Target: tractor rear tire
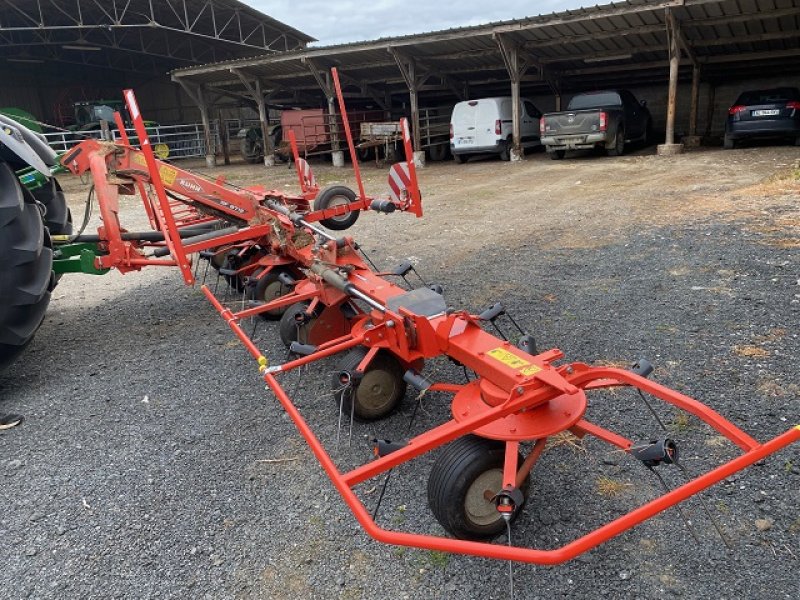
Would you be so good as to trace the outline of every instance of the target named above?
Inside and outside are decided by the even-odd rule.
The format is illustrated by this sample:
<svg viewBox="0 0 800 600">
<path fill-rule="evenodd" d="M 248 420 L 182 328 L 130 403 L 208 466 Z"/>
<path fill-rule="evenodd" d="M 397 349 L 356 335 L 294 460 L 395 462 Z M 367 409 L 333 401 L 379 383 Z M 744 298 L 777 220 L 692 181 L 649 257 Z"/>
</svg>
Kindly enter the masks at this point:
<svg viewBox="0 0 800 600">
<path fill-rule="evenodd" d="M 45 207 L 44 223 L 51 235 L 71 235 L 73 230 L 71 213 L 67 205 L 64 193 L 59 183 L 55 178 L 51 178 L 47 183 L 31 192 L 35 199 Z"/>
<path fill-rule="evenodd" d="M 41 212 L 36 201 L 30 193 L 22 187 L 13 170 L 5 162 L 0 162 L 0 371 L 8 366 L 28 345 L 42 322 L 50 299 L 50 292 L 53 279 L 53 254 L 48 231 L 43 225 Z"/>
</svg>

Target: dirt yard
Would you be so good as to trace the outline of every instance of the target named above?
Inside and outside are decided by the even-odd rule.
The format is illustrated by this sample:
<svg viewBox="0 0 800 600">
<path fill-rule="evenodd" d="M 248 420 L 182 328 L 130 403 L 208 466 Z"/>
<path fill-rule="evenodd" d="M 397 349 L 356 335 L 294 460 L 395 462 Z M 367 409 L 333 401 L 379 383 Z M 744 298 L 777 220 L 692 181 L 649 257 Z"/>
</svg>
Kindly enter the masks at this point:
<svg viewBox="0 0 800 600">
<path fill-rule="evenodd" d="M 506 563 L 379 545 L 362 532 L 222 321 L 197 292 L 184 288 L 176 271 L 151 270 L 138 274 L 64 277 L 55 291 L 48 316 L 28 353 L 0 379 L 0 410 L 25 413 L 25 424 L 0 434 L 0 565 L 0 588 L 11 598 L 509 598 Z M 763 441 L 800 422 L 800 327 L 800 147 L 765 146 L 731 151 L 703 149 L 672 158 L 655 157 L 649 148 L 618 159 L 587 155 L 557 162 L 538 152 L 519 165 L 492 160 L 431 164 L 420 172 L 425 216 L 363 214 L 350 232 L 381 267 L 410 257 L 426 280 L 443 284 L 448 305 L 478 310 L 500 299 L 544 347 L 560 347 L 570 360 L 628 365 L 644 355 L 656 365 L 655 379 L 706 402 Z M 794 447 L 706 492 L 704 503 L 734 548 L 728 551 L 699 501 L 688 502 L 682 515 L 674 509 L 568 564 L 550 568 L 516 565 L 514 579 L 518 598 L 796 597 L 800 534 L 800 448 Z M 660 494 L 659 483 L 640 465 L 598 444 L 562 439 L 551 446 L 534 472 L 531 496 L 513 531 L 514 543 L 554 548 Z M 381 510 L 381 525 L 442 535 L 426 504 L 426 484 L 432 456 L 394 474 Z M 686 415 L 659 405 L 656 409 L 684 450 L 686 469 L 694 475 L 735 455 L 732 448 Z M 622 391 L 600 395 L 590 404 L 593 419 L 636 440 L 661 433 L 635 395 Z M 336 410 L 328 392 L 333 360 L 298 380 L 297 402 L 329 449 L 336 437 Z M 402 437 L 414 404 L 411 391 L 400 414 L 379 424 L 357 425 L 351 442 L 333 452 L 342 467 L 368 460 L 367 437 Z M 238 164 L 214 169 L 234 183 L 296 189 L 294 170 Z M 448 418 L 447 396 L 427 397 L 413 429 L 419 432 Z M 284 359 L 274 324 L 259 325 L 256 340 L 275 363 Z M 87 188 L 79 180 L 63 177 L 74 217 L 80 223 Z M 315 163 L 318 182 L 354 184 L 350 171 Z M 386 193 L 386 168 L 364 167 L 367 191 Z M 133 230 L 146 225 L 136 202 L 124 200 L 123 217 Z M 459 373 L 444 363 L 430 365 L 434 376 L 453 377 Z M 360 491 L 368 507 L 376 501 L 376 487 Z M 681 485 L 681 474 L 664 471 L 669 486 Z"/>
</svg>

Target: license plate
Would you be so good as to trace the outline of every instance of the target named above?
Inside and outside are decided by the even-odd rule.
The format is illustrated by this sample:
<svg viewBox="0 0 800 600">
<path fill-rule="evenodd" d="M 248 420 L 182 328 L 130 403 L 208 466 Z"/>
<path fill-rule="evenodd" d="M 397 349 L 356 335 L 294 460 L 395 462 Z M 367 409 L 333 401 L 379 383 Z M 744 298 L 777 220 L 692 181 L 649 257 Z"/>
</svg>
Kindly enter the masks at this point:
<svg viewBox="0 0 800 600">
<path fill-rule="evenodd" d="M 761 110 L 756 110 L 752 111 L 751 115 L 755 117 L 768 116 L 775 116 L 780 114 L 780 110 L 776 109 L 765 109 Z"/>
<path fill-rule="evenodd" d="M 457 139 L 457 141 L 459 145 L 464 144 L 472 144 L 474 139 L 473 137 L 461 137 Z"/>
</svg>

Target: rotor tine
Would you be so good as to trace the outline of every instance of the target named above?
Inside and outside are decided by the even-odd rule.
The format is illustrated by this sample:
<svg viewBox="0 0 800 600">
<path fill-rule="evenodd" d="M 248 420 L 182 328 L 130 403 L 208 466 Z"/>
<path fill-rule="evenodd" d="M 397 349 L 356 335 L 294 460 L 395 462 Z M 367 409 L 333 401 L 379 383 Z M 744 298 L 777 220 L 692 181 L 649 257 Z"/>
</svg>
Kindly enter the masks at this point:
<svg viewBox="0 0 800 600">
<path fill-rule="evenodd" d="M 344 398 L 347 391 L 347 385 L 342 390 L 339 401 L 339 409 L 337 429 L 336 442 L 335 446 L 338 451 L 339 446 L 340 434 L 342 425 Z"/>
<path fill-rule="evenodd" d="M 193 255 L 194 259 L 194 277 L 195 281 L 198 278 L 200 257 L 198 252 Z"/>
<path fill-rule="evenodd" d="M 516 321 L 510 314 L 510 313 L 506 312 L 506 315 L 511 322 L 516 328 L 520 333 L 524 335 L 525 333 L 524 331 Z"/>
<path fill-rule="evenodd" d="M 701 543 L 690 521 L 686 516 L 680 504 L 676 504 L 675 506 L 691 535 L 697 544 L 701 544 Z M 655 474 L 657 478 L 660 482 L 665 492 L 670 493 L 671 490 L 661 475 L 652 467 L 647 467 L 651 472 Z"/>
<path fill-rule="evenodd" d="M 492 319 L 491 323 L 495 329 L 504 341 L 508 341 L 507 337 L 497 324 Z"/>
<path fill-rule="evenodd" d="M 210 261 L 206 261 L 206 263 L 204 269 L 204 273 L 202 279 L 202 284 L 205 284 L 207 278 Z"/>
<path fill-rule="evenodd" d="M 509 571 L 509 589 L 510 593 L 509 598 L 510 600 L 514 600 L 515 596 L 514 585 L 514 574 L 513 561 L 509 559 L 508 563 Z M 511 518 L 506 519 L 507 531 L 507 536 L 508 546 L 512 548 L 512 541 Z"/>
<path fill-rule="evenodd" d="M 723 532 L 721 527 L 716 520 L 707 505 L 701 491 L 696 496 L 699 500 L 706 514 L 725 545 L 729 550 L 733 550 L 733 546 L 728 538 Z M 684 479 L 688 481 L 690 478 L 684 466 L 677 462 L 676 465 L 684 476 Z"/>
<path fill-rule="evenodd" d="M 260 319 L 260 318 L 254 316 L 251 320 L 253 325 L 250 337 L 254 339 L 256 332 L 258 323 Z"/>
<path fill-rule="evenodd" d="M 427 283 L 419 273 L 412 265 L 411 269 L 420 280 L 422 282 L 423 286 L 427 286 L 428 285 Z"/>
<path fill-rule="evenodd" d="M 665 425 L 658 415 L 653 407 L 647 399 L 639 388 L 635 388 L 638 394 L 660 426 L 663 431 L 668 431 Z"/>
<path fill-rule="evenodd" d="M 377 515 L 386 491 L 393 469 L 390 469 L 386 474 L 381 490 L 381 492 L 372 513 L 373 520 L 377 520 Z"/>
<path fill-rule="evenodd" d="M 355 400 L 352 396 L 355 392 L 355 390 L 351 388 L 350 392 L 351 394 L 351 402 L 350 421 L 348 439 L 348 446 L 352 448 L 352 437 L 354 421 L 354 416 Z"/>
</svg>

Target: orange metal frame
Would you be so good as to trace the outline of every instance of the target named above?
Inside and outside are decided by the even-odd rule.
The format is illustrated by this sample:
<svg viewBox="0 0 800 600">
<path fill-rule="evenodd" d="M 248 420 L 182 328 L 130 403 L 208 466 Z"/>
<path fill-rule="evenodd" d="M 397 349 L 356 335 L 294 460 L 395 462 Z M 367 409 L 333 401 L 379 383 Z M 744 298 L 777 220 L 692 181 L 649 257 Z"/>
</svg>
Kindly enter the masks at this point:
<svg viewBox="0 0 800 600">
<path fill-rule="evenodd" d="M 565 562 L 800 439 L 800 425 L 762 444 L 702 403 L 633 373 L 617 368 L 593 367 L 580 363 L 555 364 L 564 357 L 558 348 L 532 355 L 482 330 L 480 318 L 466 312 L 445 310 L 433 315 L 416 314 L 398 301 L 409 292 L 372 271 L 359 256 L 352 238 L 319 238 L 316 244 L 295 245 L 295 234 L 299 228 L 316 234 L 309 223 L 369 207 L 369 200 L 359 179 L 359 200 L 347 206 L 315 212 L 309 208 L 311 190 L 300 180 L 305 195 L 291 197 L 257 188 L 242 189 L 209 180 L 155 159 L 132 92 L 126 90 L 126 98 L 142 147 L 86 140 L 61 161 L 74 173 L 91 172 L 99 199 L 108 254 L 99 258 L 101 267 L 114 266 L 124 272 L 150 263 L 180 267 L 187 282 L 193 282 L 187 256 L 196 251 L 237 243 L 255 243 L 268 250 L 264 265 L 290 264 L 306 275 L 287 296 L 237 313 L 222 304 L 205 285 L 201 290 L 254 358 L 265 381 L 296 426 L 363 528 L 374 538 L 387 543 L 501 559 L 547 564 Z M 378 526 L 354 491 L 355 486 L 469 433 L 506 443 L 503 483 L 513 489 L 532 469 L 550 436 L 567 430 L 579 437 L 590 435 L 626 452 L 632 451 L 632 441 L 585 419 L 586 392 L 614 386 L 631 386 L 694 415 L 743 450 L 741 455 L 660 497 L 556 549 L 547 550 L 491 544 L 387 530 Z M 279 375 L 357 346 L 370 349 L 359 367 L 364 369 L 379 350 L 387 352 L 408 368 L 419 369 L 426 359 L 447 356 L 475 372 L 476 379 L 464 385 L 437 381 L 429 389 L 453 394 L 451 419 L 413 438 L 394 451 L 347 472 L 341 472 L 279 382 Z M 243 319 L 302 301 L 328 308 L 355 302 L 362 304 L 343 335 L 315 340 L 313 353 L 273 367 L 240 325 Z M 137 187 L 153 221 L 163 233 L 172 260 L 158 261 L 142 257 L 139 245 L 122 241 L 117 194 L 134 192 Z M 206 242 L 182 243 L 169 200 L 173 196 L 205 212 L 241 222 L 240 230 Z M 402 126 L 411 184 L 397 207 L 421 216 L 421 201 L 406 122 Z M 333 75 L 354 166 L 358 166 L 336 71 Z M 535 441 L 534 448 L 521 465 L 516 463 L 520 440 Z M 145 187 L 153 187 L 157 202 L 152 202 Z"/>
</svg>

